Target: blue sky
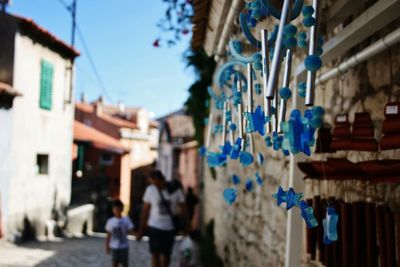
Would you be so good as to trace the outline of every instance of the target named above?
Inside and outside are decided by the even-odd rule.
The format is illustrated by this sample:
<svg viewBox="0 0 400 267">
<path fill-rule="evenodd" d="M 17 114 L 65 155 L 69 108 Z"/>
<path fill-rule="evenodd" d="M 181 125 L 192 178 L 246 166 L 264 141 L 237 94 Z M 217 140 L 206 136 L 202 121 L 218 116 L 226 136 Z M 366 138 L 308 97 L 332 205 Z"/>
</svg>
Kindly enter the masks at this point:
<svg viewBox="0 0 400 267">
<path fill-rule="evenodd" d="M 78 0 L 77 15 L 77 22 L 83 34 L 110 97 L 112 102 L 123 101 L 126 105 L 141 106 L 146 108 L 159 116 L 178 109 L 182 106 L 188 96 L 187 91 L 194 78 L 192 71 L 186 68 L 182 54 L 189 46 L 189 37 L 173 48 L 162 47 L 157 49 L 152 46 L 153 41 L 159 36 L 160 32 L 156 25 L 165 12 L 165 4 L 160 0 L 120 0 L 116 1 L 96 0 Z M 71 34 L 71 19 L 69 13 L 64 9 L 59 0 L 13 0 L 9 12 L 32 18 L 39 24 L 57 36 L 69 43 Z M 83 54 L 77 61 L 77 74 L 75 91 L 77 100 L 83 91 L 90 101 L 96 98 L 103 93 L 96 80 L 80 40 L 77 35 L 76 47 Z M 64 0 L 68 5 L 72 0 Z"/>
</svg>

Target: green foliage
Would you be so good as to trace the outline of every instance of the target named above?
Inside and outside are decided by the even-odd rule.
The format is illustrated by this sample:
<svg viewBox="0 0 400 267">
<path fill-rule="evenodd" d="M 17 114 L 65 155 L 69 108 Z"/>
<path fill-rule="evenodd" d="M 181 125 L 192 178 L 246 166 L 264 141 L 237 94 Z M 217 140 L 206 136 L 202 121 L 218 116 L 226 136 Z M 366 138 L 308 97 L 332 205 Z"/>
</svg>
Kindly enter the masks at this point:
<svg viewBox="0 0 400 267">
<path fill-rule="evenodd" d="M 203 134 L 204 128 L 204 120 L 208 115 L 208 108 L 209 96 L 207 90 L 208 86 L 212 85 L 212 79 L 216 64 L 213 58 L 208 56 L 202 48 L 197 50 L 191 51 L 185 54 L 185 58 L 188 67 L 193 67 L 195 71 L 196 75 L 196 81 L 190 86 L 189 90 L 189 97 L 185 104 L 188 115 L 192 116 L 196 132 L 195 133 L 195 138 L 201 146 L 204 142 Z"/>
</svg>

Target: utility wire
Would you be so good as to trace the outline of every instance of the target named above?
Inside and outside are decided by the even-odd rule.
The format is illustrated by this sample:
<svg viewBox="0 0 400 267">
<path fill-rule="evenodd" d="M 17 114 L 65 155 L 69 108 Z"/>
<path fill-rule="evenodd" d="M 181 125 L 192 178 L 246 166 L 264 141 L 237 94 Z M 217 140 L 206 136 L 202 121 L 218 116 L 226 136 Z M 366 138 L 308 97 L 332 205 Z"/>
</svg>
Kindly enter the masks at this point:
<svg viewBox="0 0 400 267">
<path fill-rule="evenodd" d="M 91 53 L 89 48 L 86 42 L 83 34 L 78 24 L 76 24 L 76 29 L 78 37 L 79 38 L 89 62 L 96 79 L 98 84 L 103 92 L 104 96 L 112 103 L 112 99 L 109 94 L 104 83 L 103 79 L 102 79 Z M 72 14 L 72 5 L 68 5 L 64 0 L 58 0 L 58 1 L 68 12 Z"/>
</svg>

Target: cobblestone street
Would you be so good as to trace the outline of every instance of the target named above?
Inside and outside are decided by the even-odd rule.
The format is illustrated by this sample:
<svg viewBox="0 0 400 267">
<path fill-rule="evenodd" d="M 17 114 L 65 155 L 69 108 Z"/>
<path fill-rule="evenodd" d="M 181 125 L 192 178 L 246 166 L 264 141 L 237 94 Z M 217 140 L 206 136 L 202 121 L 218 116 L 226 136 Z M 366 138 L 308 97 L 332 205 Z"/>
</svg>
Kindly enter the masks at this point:
<svg viewBox="0 0 400 267">
<path fill-rule="evenodd" d="M 61 241 L 49 242 L 31 242 L 18 246 L 8 243 L 0 243 L 0 267 L 91 267 L 107 267 L 111 266 L 110 256 L 104 253 L 104 237 L 98 236 L 93 236 L 81 238 L 65 239 Z M 150 255 L 148 249 L 148 242 L 144 241 L 139 242 L 132 240 L 130 242 L 130 252 L 129 256 L 130 262 L 130 267 L 145 267 L 150 266 Z M 171 267 L 177 267 L 177 243 L 176 241 L 172 258 Z"/>
</svg>

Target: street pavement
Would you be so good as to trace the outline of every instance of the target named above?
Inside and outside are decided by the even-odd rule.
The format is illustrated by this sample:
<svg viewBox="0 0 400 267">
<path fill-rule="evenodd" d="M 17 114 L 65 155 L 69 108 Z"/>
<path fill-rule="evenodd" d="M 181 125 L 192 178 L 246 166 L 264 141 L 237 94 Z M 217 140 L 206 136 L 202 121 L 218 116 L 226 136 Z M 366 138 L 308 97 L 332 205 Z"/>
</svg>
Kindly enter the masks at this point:
<svg viewBox="0 0 400 267">
<path fill-rule="evenodd" d="M 110 255 L 104 254 L 104 237 L 100 233 L 93 236 L 78 238 L 65 239 L 49 242 L 29 242 L 18 246 L 4 242 L 0 242 L 0 267 L 107 267 L 111 266 L 111 262 Z M 143 241 L 139 242 L 134 240 L 130 240 L 129 267 L 150 267 L 150 254 L 148 248 L 148 241 Z M 177 248 L 180 245 L 178 240 L 174 247 L 174 252 L 172 256 L 172 262 L 170 267 L 178 267 Z"/>
</svg>

